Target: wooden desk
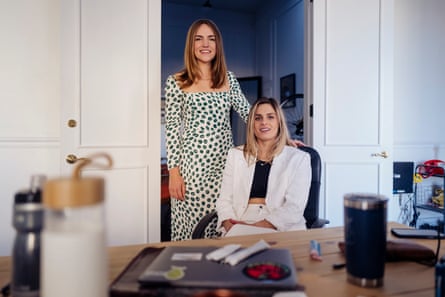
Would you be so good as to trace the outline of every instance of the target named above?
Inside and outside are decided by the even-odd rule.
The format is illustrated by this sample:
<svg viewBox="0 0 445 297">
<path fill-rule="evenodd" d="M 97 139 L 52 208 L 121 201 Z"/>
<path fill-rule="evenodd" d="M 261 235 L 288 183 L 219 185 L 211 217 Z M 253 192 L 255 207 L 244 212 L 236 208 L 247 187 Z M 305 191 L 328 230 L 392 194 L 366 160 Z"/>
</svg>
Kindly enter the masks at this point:
<svg viewBox="0 0 445 297">
<path fill-rule="evenodd" d="M 350 284 L 346 281 L 346 269 L 333 270 L 332 265 L 336 263 L 343 263 L 344 259 L 338 248 L 337 243 L 343 240 L 343 227 L 335 227 L 309 230 L 246 236 L 210 240 L 204 239 L 179 242 L 164 242 L 156 244 L 115 247 L 109 247 L 110 266 L 109 277 L 110 281 L 117 277 L 132 258 L 146 246 L 158 247 L 174 245 L 193 246 L 220 246 L 230 243 L 240 243 L 247 246 L 257 242 L 261 237 L 273 244 L 273 247 L 286 248 L 291 250 L 298 272 L 299 281 L 306 289 L 306 293 L 309 297 L 328 296 L 333 297 L 380 296 L 429 297 L 434 296 L 434 268 L 410 262 L 387 263 L 385 267 L 384 287 L 373 289 L 363 288 Z M 320 241 L 323 259 L 322 263 L 310 260 L 308 255 L 309 249 L 309 242 L 312 238 Z M 10 279 L 10 257 L 0 257 L 0 285 L 4 285 Z M 419 243 L 429 247 L 435 251 L 437 240 L 414 240 Z M 393 227 L 405 227 L 396 223 L 388 223 L 388 230 Z M 442 244 L 440 256 L 445 254 L 445 248 Z M 388 239 L 397 239 L 388 233 Z"/>
</svg>

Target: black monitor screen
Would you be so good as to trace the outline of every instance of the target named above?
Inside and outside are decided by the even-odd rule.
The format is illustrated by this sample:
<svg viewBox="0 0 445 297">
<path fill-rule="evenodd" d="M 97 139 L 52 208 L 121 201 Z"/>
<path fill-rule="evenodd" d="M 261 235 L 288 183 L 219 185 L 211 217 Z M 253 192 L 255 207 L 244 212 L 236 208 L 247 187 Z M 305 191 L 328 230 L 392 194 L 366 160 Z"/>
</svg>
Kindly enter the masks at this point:
<svg viewBox="0 0 445 297">
<path fill-rule="evenodd" d="M 414 166 L 414 162 L 394 162 L 393 171 L 393 194 L 406 193 L 413 193 L 413 182 Z"/>
</svg>

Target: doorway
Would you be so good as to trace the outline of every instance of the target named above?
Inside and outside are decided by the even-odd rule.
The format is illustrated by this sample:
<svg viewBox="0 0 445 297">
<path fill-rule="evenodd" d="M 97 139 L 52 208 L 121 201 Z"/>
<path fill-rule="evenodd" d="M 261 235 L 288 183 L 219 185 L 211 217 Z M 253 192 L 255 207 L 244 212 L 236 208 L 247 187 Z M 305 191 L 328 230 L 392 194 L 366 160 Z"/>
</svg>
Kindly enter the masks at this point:
<svg viewBox="0 0 445 297">
<path fill-rule="evenodd" d="M 163 90 L 165 81 L 168 76 L 180 70 L 183 64 L 183 50 L 188 27 L 195 20 L 199 18 L 209 18 L 215 21 L 220 29 L 224 39 L 224 48 L 228 67 L 240 80 L 243 88 L 244 78 L 259 78 L 261 88 L 256 96 L 272 97 L 280 101 L 284 99 L 290 99 L 290 103 L 285 108 L 289 129 L 293 133 L 292 138 L 304 140 L 303 126 L 305 109 L 304 98 L 304 0 L 283 0 L 278 7 L 276 1 L 246 0 L 240 1 L 232 0 L 214 2 L 211 9 L 202 7 L 204 1 L 198 0 L 162 0 L 163 13 L 162 32 L 161 84 Z M 280 90 L 280 79 L 289 75 L 295 76 L 292 93 L 282 98 Z M 233 124 L 234 140 L 237 145 L 243 143 L 245 125 Z M 161 125 L 161 158 L 166 158 L 165 135 L 165 125 Z M 242 90 L 246 93 L 250 93 L 250 89 Z M 251 87 L 248 83 L 247 88 Z"/>
</svg>

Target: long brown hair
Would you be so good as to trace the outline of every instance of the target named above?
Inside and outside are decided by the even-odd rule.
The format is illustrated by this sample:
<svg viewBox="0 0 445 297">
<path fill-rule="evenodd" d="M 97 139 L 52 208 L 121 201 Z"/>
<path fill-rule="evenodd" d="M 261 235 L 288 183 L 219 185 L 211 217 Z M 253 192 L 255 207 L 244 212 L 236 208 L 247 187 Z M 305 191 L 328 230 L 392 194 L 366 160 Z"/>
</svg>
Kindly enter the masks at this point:
<svg viewBox="0 0 445 297">
<path fill-rule="evenodd" d="M 215 35 L 216 52 L 215 57 L 212 62 L 211 69 L 212 88 L 219 88 L 225 85 L 227 77 L 227 67 L 224 53 L 222 36 L 216 24 L 212 21 L 208 19 L 199 19 L 194 21 L 188 30 L 184 52 L 184 69 L 180 71 L 176 78 L 180 81 L 181 88 L 185 88 L 193 84 L 195 80 L 199 79 L 201 75 L 197 59 L 194 53 L 194 42 L 196 33 L 201 25 L 205 25 L 209 26 Z"/>
<path fill-rule="evenodd" d="M 273 98 L 269 98 L 261 97 L 253 104 L 251 108 L 248 116 L 247 125 L 247 130 L 246 143 L 243 149 L 244 157 L 250 165 L 256 160 L 258 149 L 258 145 L 257 138 L 254 132 L 254 127 L 255 115 L 259 106 L 263 104 L 267 104 L 271 105 L 275 112 L 277 116 L 279 127 L 277 135 L 272 149 L 268 154 L 267 160 L 262 160 L 265 161 L 271 162 L 275 156 L 281 152 L 285 145 L 289 144 L 289 136 L 285 118 L 284 114 L 278 102 Z"/>
</svg>

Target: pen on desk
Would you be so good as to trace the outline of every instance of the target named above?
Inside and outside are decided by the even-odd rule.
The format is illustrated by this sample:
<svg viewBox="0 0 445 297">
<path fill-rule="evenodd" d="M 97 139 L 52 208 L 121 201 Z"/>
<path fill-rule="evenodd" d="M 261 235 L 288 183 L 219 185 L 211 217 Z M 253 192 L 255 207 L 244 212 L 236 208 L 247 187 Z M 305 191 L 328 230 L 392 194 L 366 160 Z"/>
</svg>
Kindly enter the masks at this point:
<svg viewBox="0 0 445 297">
<path fill-rule="evenodd" d="M 315 240 L 311 240 L 310 243 L 310 258 L 314 260 L 320 261 L 322 260 L 321 255 L 321 251 L 320 244 Z"/>
</svg>

